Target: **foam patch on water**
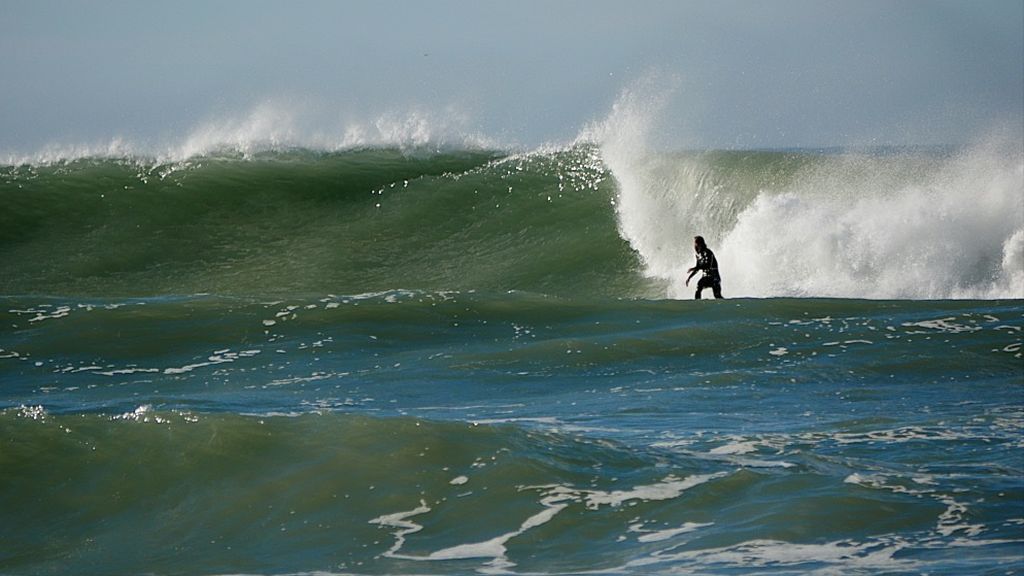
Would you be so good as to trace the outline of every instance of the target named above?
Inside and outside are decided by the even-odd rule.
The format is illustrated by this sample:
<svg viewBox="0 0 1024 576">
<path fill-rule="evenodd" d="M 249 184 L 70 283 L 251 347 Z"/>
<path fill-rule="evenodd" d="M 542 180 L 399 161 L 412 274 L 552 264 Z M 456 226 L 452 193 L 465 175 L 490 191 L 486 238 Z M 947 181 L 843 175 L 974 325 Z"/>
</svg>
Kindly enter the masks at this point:
<svg viewBox="0 0 1024 576">
<path fill-rule="evenodd" d="M 33 324 L 45 321 L 66 318 L 72 315 L 72 313 L 83 311 L 88 313 L 94 310 L 98 307 L 90 304 L 39 304 L 39 305 L 23 309 L 12 309 L 8 310 L 9 313 L 14 314 L 20 317 L 27 317 L 27 321 L 31 324 Z M 126 303 L 109 303 L 99 307 L 105 310 L 114 310 L 129 305 Z M 138 301 L 131 304 L 138 305 L 145 305 L 144 301 Z"/>
<path fill-rule="evenodd" d="M 669 449 L 696 458 L 721 461 L 743 468 L 791 468 L 797 465 L 791 462 L 747 456 L 771 449 L 777 454 L 782 454 L 783 450 L 794 439 L 785 435 L 765 435 L 755 437 L 731 436 L 727 437 L 725 443 L 701 450 L 700 445 L 717 444 L 719 439 L 709 441 L 698 438 L 691 438 L 667 440 L 653 443 L 651 447 Z"/>
<path fill-rule="evenodd" d="M 896 558 L 896 554 L 907 546 L 897 539 L 870 542 L 844 540 L 819 544 L 793 543 L 771 540 L 752 540 L 728 547 L 680 552 L 661 552 L 628 563 L 625 567 L 650 569 L 658 564 L 665 563 L 680 564 L 676 568 L 692 565 L 704 567 L 735 568 L 744 571 L 787 568 L 798 569 L 801 574 L 834 574 L 849 570 L 865 570 L 875 572 L 902 570 L 912 570 L 919 565 L 916 561 Z"/>
<path fill-rule="evenodd" d="M 714 525 L 714 523 L 696 523 L 688 522 L 678 527 L 659 530 L 649 530 L 645 529 L 641 526 L 631 526 L 629 531 L 641 533 L 641 535 L 637 537 L 637 541 L 644 543 L 658 542 L 672 539 L 680 535 L 690 533 L 706 527 Z"/>
<path fill-rule="evenodd" d="M 527 518 L 518 529 L 483 542 L 458 545 L 433 552 L 424 559 L 431 560 L 450 560 L 484 558 L 491 558 L 489 565 L 495 568 L 509 568 L 515 566 L 506 556 L 507 549 L 506 545 L 511 539 L 548 522 L 569 505 L 556 498 L 547 498 L 541 501 L 545 509 Z"/>
<path fill-rule="evenodd" d="M 696 475 L 681 479 L 674 476 L 669 476 L 659 483 L 647 485 L 637 486 L 629 490 L 603 491 L 590 491 L 584 492 L 584 498 L 587 508 L 596 509 L 603 505 L 617 507 L 632 500 L 647 501 L 654 501 L 669 500 L 679 497 L 684 491 L 725 475 L 724 473 L 703 475 Z"/>
<path fill-rule="evenodd" d="M 726 444 L 713 449 L 708 453 L 717 455 L 728 454 L 746 454 L 757 451 L 758 441 L 738 441 Z"/>
<path fill-rule="evenodd" d="M 659 483 L 637 486 L 628 490 L 611 491 L 583 490 L 555 484 L 543 486 L 530 486 L 520 487 L 520 491 L 537 490 L 543 492 L 539 502 L 543 509 L 527 517 L 517 529 L 483 541 L 466 543 L 448 547 L 423 555 L 416 555 L 400 553 L 406 541 L 406 537 L 422 530 L 423 526 L 408 519 L 431 511 L 424 503 L 412 510 L 383 515 L 373 519 L 370 523 L 397 529 L 393 534 L 396 541 L 383 556 L 405 560 L 430 561 L 488 559 L 482 572 L 503 573 L 516 565 L 507 556 L 507 542 L 534 528 L 548 523 L 562 511 L 574 503 L 583 503 L 587 509 L 595 510 L 602 506 L 618 507 L 630 501 L 662 501 L 676 498 L 689 489 L 725 475 L 719 473 L 681 478 L 670 475 Z M 659 530 L 646 530 L 635 526 L 632 531 L 641 533 L 639 542 L 655 542 L 669 539 L 713 524 L 686 523 L 678 527 Z M 465 484 L 469 480 L 464 476 L 459 476 L 449 482 L 452 486 Z"/>
<path fill-rule="evenodd" d="M 907 334 L 926 334 L 931 332 L 935 332 L 957 334 L 967 332 L 975 332 L 984 329 L 976 325 L 966 324 L 958 322 L 956 317 L 945 318 L 903 323 L 902 326 L 906 328 L 923 328 L 927 330 L 908 331 Z"/>
<path fill-rule="evenodd" d="M 910 482 L 880 474 L 868 474 L 854 473 L 845 478 L 844 482 L 874 489 L 885 490 L 899 494 L 906 494 L 919 497 L 930 497 L 947 508 L 938 516 L 934 530 L 937 535 L 948 538 L 956 533 L 969 538 L 976 538 L 986 530 L 985 524 L 967 523 L 966 519 L 970 516 L 968 505 L 941 491 L 934 477 L 911 477 Z"/>
<path fill-rule="evenodd" d="M 424 556 L 403 554 L 398 553 L 404 545 L 407 536 L 422 530 L 422 526 L 407 519 L 411 517 L 429 512 L 430 508 L 423 502 L 414 510 L 381 516 L 370 521 L 370 523 L 399 529 L 394 532 L 395 542 L 383 556 L 399 559 L 419 561 L 437 561 L 479 559 L 490 559 L 480 571 L 486 573 L 503 573 L 516 565 L 507 558 L 507 543 L 512 539 L 548 522 L 569 505 L 567 501 L 572 499 L 572 494 L 555 491 L 539 501 L 544 509 L 530 516 L 515 530 L 484 541 L 462 544 L 441 549 Z"/>
<path fill-rule="evenodd" d="M 423 530 L 422 526 L 409 520 L 409 518 L 427 513 L 431 510 L 422 499 L 419 506 L 411 510 L 393 513 L 380 516 L 369 521 L 369 523 L 398 529 L 393 534 L 395 538 L 395 542 L 388 551 L 383 554 L 386 556 L 393 556 L 402 548 L 405 543 L 407 536 Z"/>
<path fill-rule="evenodd" d="M 913 426 L 908 426 L 894 429 L 888 429 L 854 433 L 850 432 L 842 432 L 833 434 L 830 438 L 840 444 L 852 444 L 881 442 L 890 443 L 902 443 L 918 441 L 931 441 L 940 440 L 955 441 L 976 439 L 977 435 L 973 433 L 937 427 Z"/>
<path fill-rule="evenodd" d="M 190 364 L 181 367 L 165 368 L 163 374 L 181 374 L 190 372 L 196 369 L 226 363 L 231 363 L 243 358 L 249 358 L 260 354 L 261 350 L 254 349 L 236 352 L 225 350 L 218 351 L 208 357 L 207 361 Z"/>
</svg>

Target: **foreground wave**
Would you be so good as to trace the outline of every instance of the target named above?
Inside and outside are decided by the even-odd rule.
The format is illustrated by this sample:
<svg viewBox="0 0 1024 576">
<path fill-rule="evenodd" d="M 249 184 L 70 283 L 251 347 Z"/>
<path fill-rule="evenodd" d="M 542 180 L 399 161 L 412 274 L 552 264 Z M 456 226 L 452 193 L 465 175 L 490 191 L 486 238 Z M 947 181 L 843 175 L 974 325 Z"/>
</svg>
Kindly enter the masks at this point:
<svg viewBox="0 0 1024 576">
<path fill-rule="evenodd" d="M 1019 394 L 1024 310 L 1021 301 L 892 301 L 801 299 L 695 301 L 564 298 L 530 293 L 388 291 L 380 293 L 270 299 L 212 296 L 95 299 L 3 297 L 0 317 L 0 572 L 15 574 L 235 574 L 577 573 L 597 570 L 615 574 L 679 573 L 968 573 L 1020 567 L 1024 490 L 1019 456 L 1024 423 Z"/>
<path fill-rule="evenodd" d="M 686 434 L 641 447 L 557 430 L 532 429 L 505 423 L 444 422 L 354 415 L 246 416 L 157 411 L 145 406 L 124 414 L 57 416 L 30 407 L 0 413 L 0 437 L 15 438 L 0 455 L 0 532 L 6 545 L 0 566 L 12 573 L 59 573 L 73 565 L 77 574 L 146 573 L 180 574 L 333 572 L 365 574 L 507 572 L 554 574 L 599 570 L 627 574 L 670 573 L 692 569 L 707 573 L 785 573 L 839 570 L 851 574 L 930 572 L 933 567 L 964 573 L 1020 559 L 1020 464 L 1008 452 L 1020 442 L 1021 414 L 993 409 L 982 422 L 900 426 L 871 418 L 812 429 L 764 434 Z M 909 458 L 931 459 L 931 464 L 911 469 L 900 463 Z M 986 457 L 968 456 L 965 445 L 988 451 Z"/>
</svg>

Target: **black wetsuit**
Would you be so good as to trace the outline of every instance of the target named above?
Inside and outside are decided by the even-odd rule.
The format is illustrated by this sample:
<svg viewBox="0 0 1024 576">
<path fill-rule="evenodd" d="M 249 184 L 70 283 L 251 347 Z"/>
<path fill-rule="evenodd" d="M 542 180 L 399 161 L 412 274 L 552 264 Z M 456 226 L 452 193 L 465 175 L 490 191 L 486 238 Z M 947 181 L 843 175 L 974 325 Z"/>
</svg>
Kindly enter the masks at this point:
<svg viewBox="0 0 1024 576">
<path fill-rule="evenodd" d="M 695 297 L 697 299 L 701 299 L 701 293 L 704 288 L 712 288 L 715 298 L 722 298 L 721 287 L 721 279 L 719 273 L 718 264 L 714 254 L 710 249 L 706 247 L 697 253 L 697 260 L 695 268 L 704 272 L 703 276 L 698 282 Z"/>
</svg>

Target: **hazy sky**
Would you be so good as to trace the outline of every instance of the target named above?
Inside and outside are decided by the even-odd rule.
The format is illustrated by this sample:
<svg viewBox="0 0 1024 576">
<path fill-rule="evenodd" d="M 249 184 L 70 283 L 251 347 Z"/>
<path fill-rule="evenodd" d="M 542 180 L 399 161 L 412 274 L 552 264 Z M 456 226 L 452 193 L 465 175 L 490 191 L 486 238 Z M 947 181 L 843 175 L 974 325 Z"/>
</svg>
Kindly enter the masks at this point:
<svg viewBox="0 0 1024 576">
<path fill-rule="evenodd" d="M 1021 0 L 907 1 L 750 0 L 412 1 L 100 1 L 0 0 L 0 151 L 28 152 L 47 145 L 99 142 L 115 138 L 152 143 L 180 140 L 203 126 L 269 106 L 309 129 L 341 130 L 350 122 L 371 122 L 382 114 L 405 115 L 415 111 L 434 119 L 457 118 L 460 128 L 526 146 L 572 139 L 581 127 L 608 114 L 618 95 L 640 77 L 663 77 L 674 90 L 658 123 L 673 145 L 692 147 L 742 147 L 962 143 L 996 128 L 1024 132 L 1024 4 Z"/>
</svg>

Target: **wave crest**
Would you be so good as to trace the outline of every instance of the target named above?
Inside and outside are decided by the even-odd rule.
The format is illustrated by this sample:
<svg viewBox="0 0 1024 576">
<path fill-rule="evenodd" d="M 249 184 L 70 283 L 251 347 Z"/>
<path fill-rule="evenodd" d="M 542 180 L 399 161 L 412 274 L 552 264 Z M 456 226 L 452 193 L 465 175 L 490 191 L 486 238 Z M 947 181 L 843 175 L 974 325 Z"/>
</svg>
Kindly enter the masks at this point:
<svg viewBox="0 0 1024 576">
<path fill-rule="evenodd" d="M 470 150 L 508 150 L 513 146 L 472 130 L 470 116 L 451 106 L 435 111 L 414 107 L 404 110 L 392 110 L 365 117 L 355 117 L 271 101 L 266 101 L 240 113 L 229 113 L 198 123 L 182 136 L 158 142 L 138 141 L 124 136 L 88 143 L 67 143 L 55 142 L 31 153 L 10 153 L 0 157 L 0 163 L 9 166 L 42 166 L 88 159 L 143 159 L 160 164 L 180 162 L 208 156 L 225 154 L 246 156 L 297 149 L 331 153 L 370 148 L 389 148 L 412 152 L 427 150 L 432 152 Z"/>
</svg>

